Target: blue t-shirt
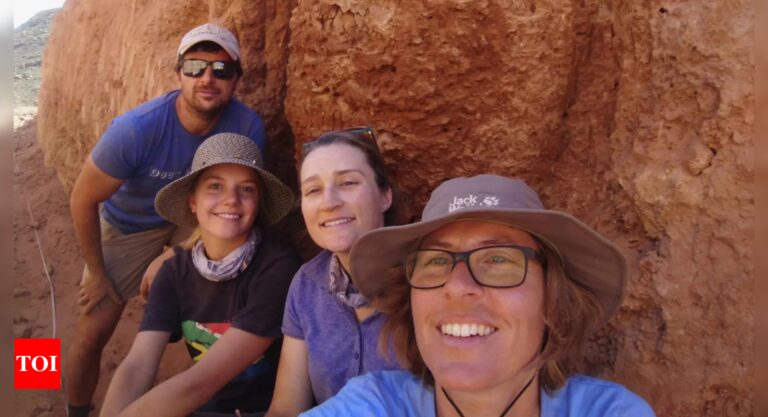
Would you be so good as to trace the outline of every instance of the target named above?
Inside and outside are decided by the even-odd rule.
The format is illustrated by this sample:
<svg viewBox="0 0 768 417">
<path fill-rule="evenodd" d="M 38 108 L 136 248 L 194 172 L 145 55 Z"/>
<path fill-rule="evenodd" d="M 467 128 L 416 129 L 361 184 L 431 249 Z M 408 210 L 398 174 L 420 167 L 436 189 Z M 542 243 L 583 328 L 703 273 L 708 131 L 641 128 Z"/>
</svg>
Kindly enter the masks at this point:
<svg viewBox="0 0 768 417">
<path fill-rule="evenodd" d="M 401 369 L 394 358 L 385 359 L 378 350 L 378 339 L 385 316 L 379 313 L 375 313 L 361 322 L 357 320 L 354 309 L 341 302 L 329 290 L 331 252 L 323 251 L 313 259 L 303 265 L 294 278 L 288 293 L 282 327 L 283 334 L 304 341 L 308 351 L 308 370 L 314 396 L 317 403 L 321 403 L 337 393 L 349 379 L 372 371 Z"/>
<path fill-rule="evenodd" d="M 125 234 L 135 233 L 164 226 L 169 224 L 157 214 L 154 207 L 154 200 L 157 193 L 164 186 L 188 172 L 195 152 L 200 144 L 207 138 L 217 133 L 230 132 L 241 134 L 250 137 L 264 154 L 266 142 L 265 128 L 261 118 L 253 111 L 233 98 L 225 108 L 217 125 L 205 135 L 191 135 L 182 125 L 177 114 L 175 104 L 179 89 L 145 103 L 115 118 L 92 151 L 92 157 L 95 165 L 112 177 L 124 180 L 123 184 L 103 205 L 102 214 L 109 223 Z"/>
<path fill-rule="evenodd" d="M 385 371 L 371 373 L 353 379 L 335 396 L 317 407 L 301 414 L 302 417 L 393 416 L 435 417 L 434 390 L 424 386 L 418 378 L 406 371 Z M 568 379 L 565 386 L 551 394 L 541 389 L 541 417 L 655 417 L 653 410 L 644 400 L 621 385 L 604 380 L 576 374 Z"/>
</svg>

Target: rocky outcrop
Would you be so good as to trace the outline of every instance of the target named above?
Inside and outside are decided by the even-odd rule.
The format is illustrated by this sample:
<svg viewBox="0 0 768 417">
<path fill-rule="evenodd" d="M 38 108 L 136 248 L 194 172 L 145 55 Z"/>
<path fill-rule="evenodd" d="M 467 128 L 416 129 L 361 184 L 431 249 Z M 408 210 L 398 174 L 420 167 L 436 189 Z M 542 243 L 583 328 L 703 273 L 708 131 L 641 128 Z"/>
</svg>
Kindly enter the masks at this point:
<svg viewBox="0 0 768 417">
<path fill-rule="evenodd" d="M 208 21 L 213 21 L 228 27 L 240 38 L 244 69 L 248 73 L 239 86 L 237 97 L 260 113 L 267 124 L 272 147 L 268 152 L 273 170 L 287 180 L 294 181 L 295 175 L 292 162 L 293 147 L 283 109 L 283 102 L 289 34 L 288 22 L 294 1 L 202 1 L 198 0 L 125 2 L 120 0 L 79 1 L 69 0 L 53 21 L 50 38 L 43 59 L 43 79 L 39 101 L 41 117 L 38 129 L 47 164 L 55 167 L 66 188 L 71 187 L 88 152 L 114 117 L 144 101 L 178 87 L 173 69 L 176 62 L 176 52 L 180 38 L 190 28 Z"/>
<path fill-rule="evenodd" d="M 659 2 L 654 7 L 620 6 L 621 20 L 615 25 L 620 43 L 622 72 L 611 142 L 619 144 L 614 152 L 614 171 L 619 184 L 631 201 L 630 210 L 636 214 L 646 246 L 637 248 L 639 270 L 633 286 L 633 294 L 618 322 L 623 329 L 616 365 L 631 364 L 628 370 L 615 369 L 615 374 L 646 381 L 643 385 L 656 385 L 651 392 L 667 415 L 753 415 L 751 385 L 754 381 L 753 238 L 755 207 L 753 191 L 753 70 L 752 49 L 754 8 L 750 1 L 697 3 L 695 7 Z"/>
<path fill-rule="evenodd" d="M 753 368 L 752 235 L 754 208 L 752 189 L 753 64 L 751 57 L 753 8 L 750 2 L 690 3 L 552 0 L 548 1 L 444 1 L 406 7 L 367 2 L 325 1 L 299 4 L 293 15 L 286 112 L 299 141 L 331 128 L 367 123 L 379 128 L 382 146 L 406 191 L 419 208 L 432 188 L 445 178 L 488 171 L 524 177 L 542 190 L 549 206 L 570 210 L 622 245 L 635 266 L 629 296 L 619 316 L 595 337 L 588 356 L 589 369 L 622 381 L 651 400 L 660 415 L 750 415 L 752 411 L 751 385 Z"/>
<path fill-rule="evenodd" d="M 378 128 L 380 144 L 415 212 L 419 212 L 432 187 L 448 177 L 490 172 L 523 177 L 540 190 L 547 205 L 572 212 L 621 245 L 634 267 L 629 295 L 618 316 L 595 336 L 586 357 L 588 370 L 620 381 L 650 400 L 659 415 L 753 416 L 753 194 L 753 4 L 749 0 L 685 2 L 597 0 L 392 2 L 331 0 L 308 2 L 244 1 L 182 1 L 132 2 L 83 0 L 69 1 L 56 19 L 45 57 L 39 128 L 48 163 L 55 167 L 66 185 L 70 185 L 88 151 L 113 116 L 175 85 L 170 67 L 178 38 L 187 28 L 207 20 L 223 22 L 237 31 L 243 44 L 247 75 L 239 97 L 263 114 L 269 126 L 272 165 L 289 181 L 298 145 L 326 130 L 365 124 Z M 78 71 L 65 71 L 76 61 Z"/>
</svg>

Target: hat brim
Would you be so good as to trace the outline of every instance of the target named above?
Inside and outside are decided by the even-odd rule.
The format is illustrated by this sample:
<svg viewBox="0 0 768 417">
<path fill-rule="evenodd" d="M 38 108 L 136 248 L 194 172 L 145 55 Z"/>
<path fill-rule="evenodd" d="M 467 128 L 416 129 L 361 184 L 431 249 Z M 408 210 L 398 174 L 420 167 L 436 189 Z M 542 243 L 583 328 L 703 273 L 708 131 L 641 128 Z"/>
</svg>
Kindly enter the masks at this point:
<svg viewBox="0 0 768 417">
<path fill-rule="evenodd" d="M 184 55 L 188 50 L 197 44 L 203 42 L 212 42 L 220 46 L 234 61 L 238 61 L 240 58 L 238 54 L 231 48 L 226 45 L 223 45 L 220 41 L 216 39 L 212 39 L 208 37 L 203 37 L 196 40 L 183 48 L 178 49 L 178 56 L 180 57 Z"/>
<path fill-rule="evenodd" d="M 159 215 L 168 221 L 181 226 L 194 227 L 198 225 L 197 217 L 192 212 L 189 206 L 189 197 L 193 189 L 195 181 L 204 170 L 213 166 L 223 164 L 235 164 L 244 166 L 255 170 L 260 180 L 259 211 L 258 218 L 262 219 L 264 224 L 273 224 L 283 218 L 293 207 L 295 198 L 292 191 L 281 181 L 272 174 L 265 170 L 251 165 L 240 159 L 219 159 L 168 184 L 157 193 L 155 200 L 155 208 Z"/>
<path fill-rule="evenodd" d="M 582 285 L 594 294 L 602 305 L 602 325 L 619 309 L 625 295 L 629 271 L 625 258 L 616 246 L 575 217 L 563 212 L 539 209 L 488 209 L 476 210 L 467 209 L 433 220 L 400 226 L 386 227 L 367 232 L 355 242 L 350 253 L 351 278 L 361 293 L 371 301 L 385 293 L 386 276 L 392 268 L 399 266 L 418 240 L 447 223 L 459 220 L 474 220 L 504 223 L 524 230 L 540 238 L 560 254 L 567 276 Z"/>
</svg>

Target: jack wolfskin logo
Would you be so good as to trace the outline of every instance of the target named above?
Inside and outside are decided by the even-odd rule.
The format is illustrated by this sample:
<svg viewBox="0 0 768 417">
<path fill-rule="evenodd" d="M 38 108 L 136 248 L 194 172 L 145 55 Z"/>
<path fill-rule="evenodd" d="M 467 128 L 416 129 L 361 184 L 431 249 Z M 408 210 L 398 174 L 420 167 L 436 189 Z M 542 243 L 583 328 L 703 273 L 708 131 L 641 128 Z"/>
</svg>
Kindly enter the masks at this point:
<svg viewBox="0 0 768 417">
<path fill-rule="evenodd" d="M 455 196 L 452 202 L 450 203 L 448 208 L 449 212 L 454 212 L 454 211 L 470 207 L 474 207 L 478 206 L 483 207 L 491 207 L 498 206 L 500 201 L 498 197 L 494 196 L 486 196 L 480 201 L 478 196 L 471 194 L 466 196 L 462 197 Z"/>
<path fill-rule="evenodd" d="M 465 197 L 461 198 L 455 196 L 453 202 L 449 204 L 449 212 L 451 212 L 476 205 L 477 203 L 477 197 L 471 194 Z"/>
</svg>

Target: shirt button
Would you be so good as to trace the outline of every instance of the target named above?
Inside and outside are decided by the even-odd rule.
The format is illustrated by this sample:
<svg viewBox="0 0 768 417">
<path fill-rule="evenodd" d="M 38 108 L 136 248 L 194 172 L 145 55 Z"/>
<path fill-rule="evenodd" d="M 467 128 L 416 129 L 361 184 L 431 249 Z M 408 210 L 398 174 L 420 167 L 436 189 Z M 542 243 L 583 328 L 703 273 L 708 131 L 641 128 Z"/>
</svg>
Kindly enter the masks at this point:
<svg viewBox="0 0 768 417">
<path fill-rule="evenodd" d="M 360 355 L 356 352 L 355 352 L 353 356 L 355 360 L 359 360 Z"/>
</svg>

